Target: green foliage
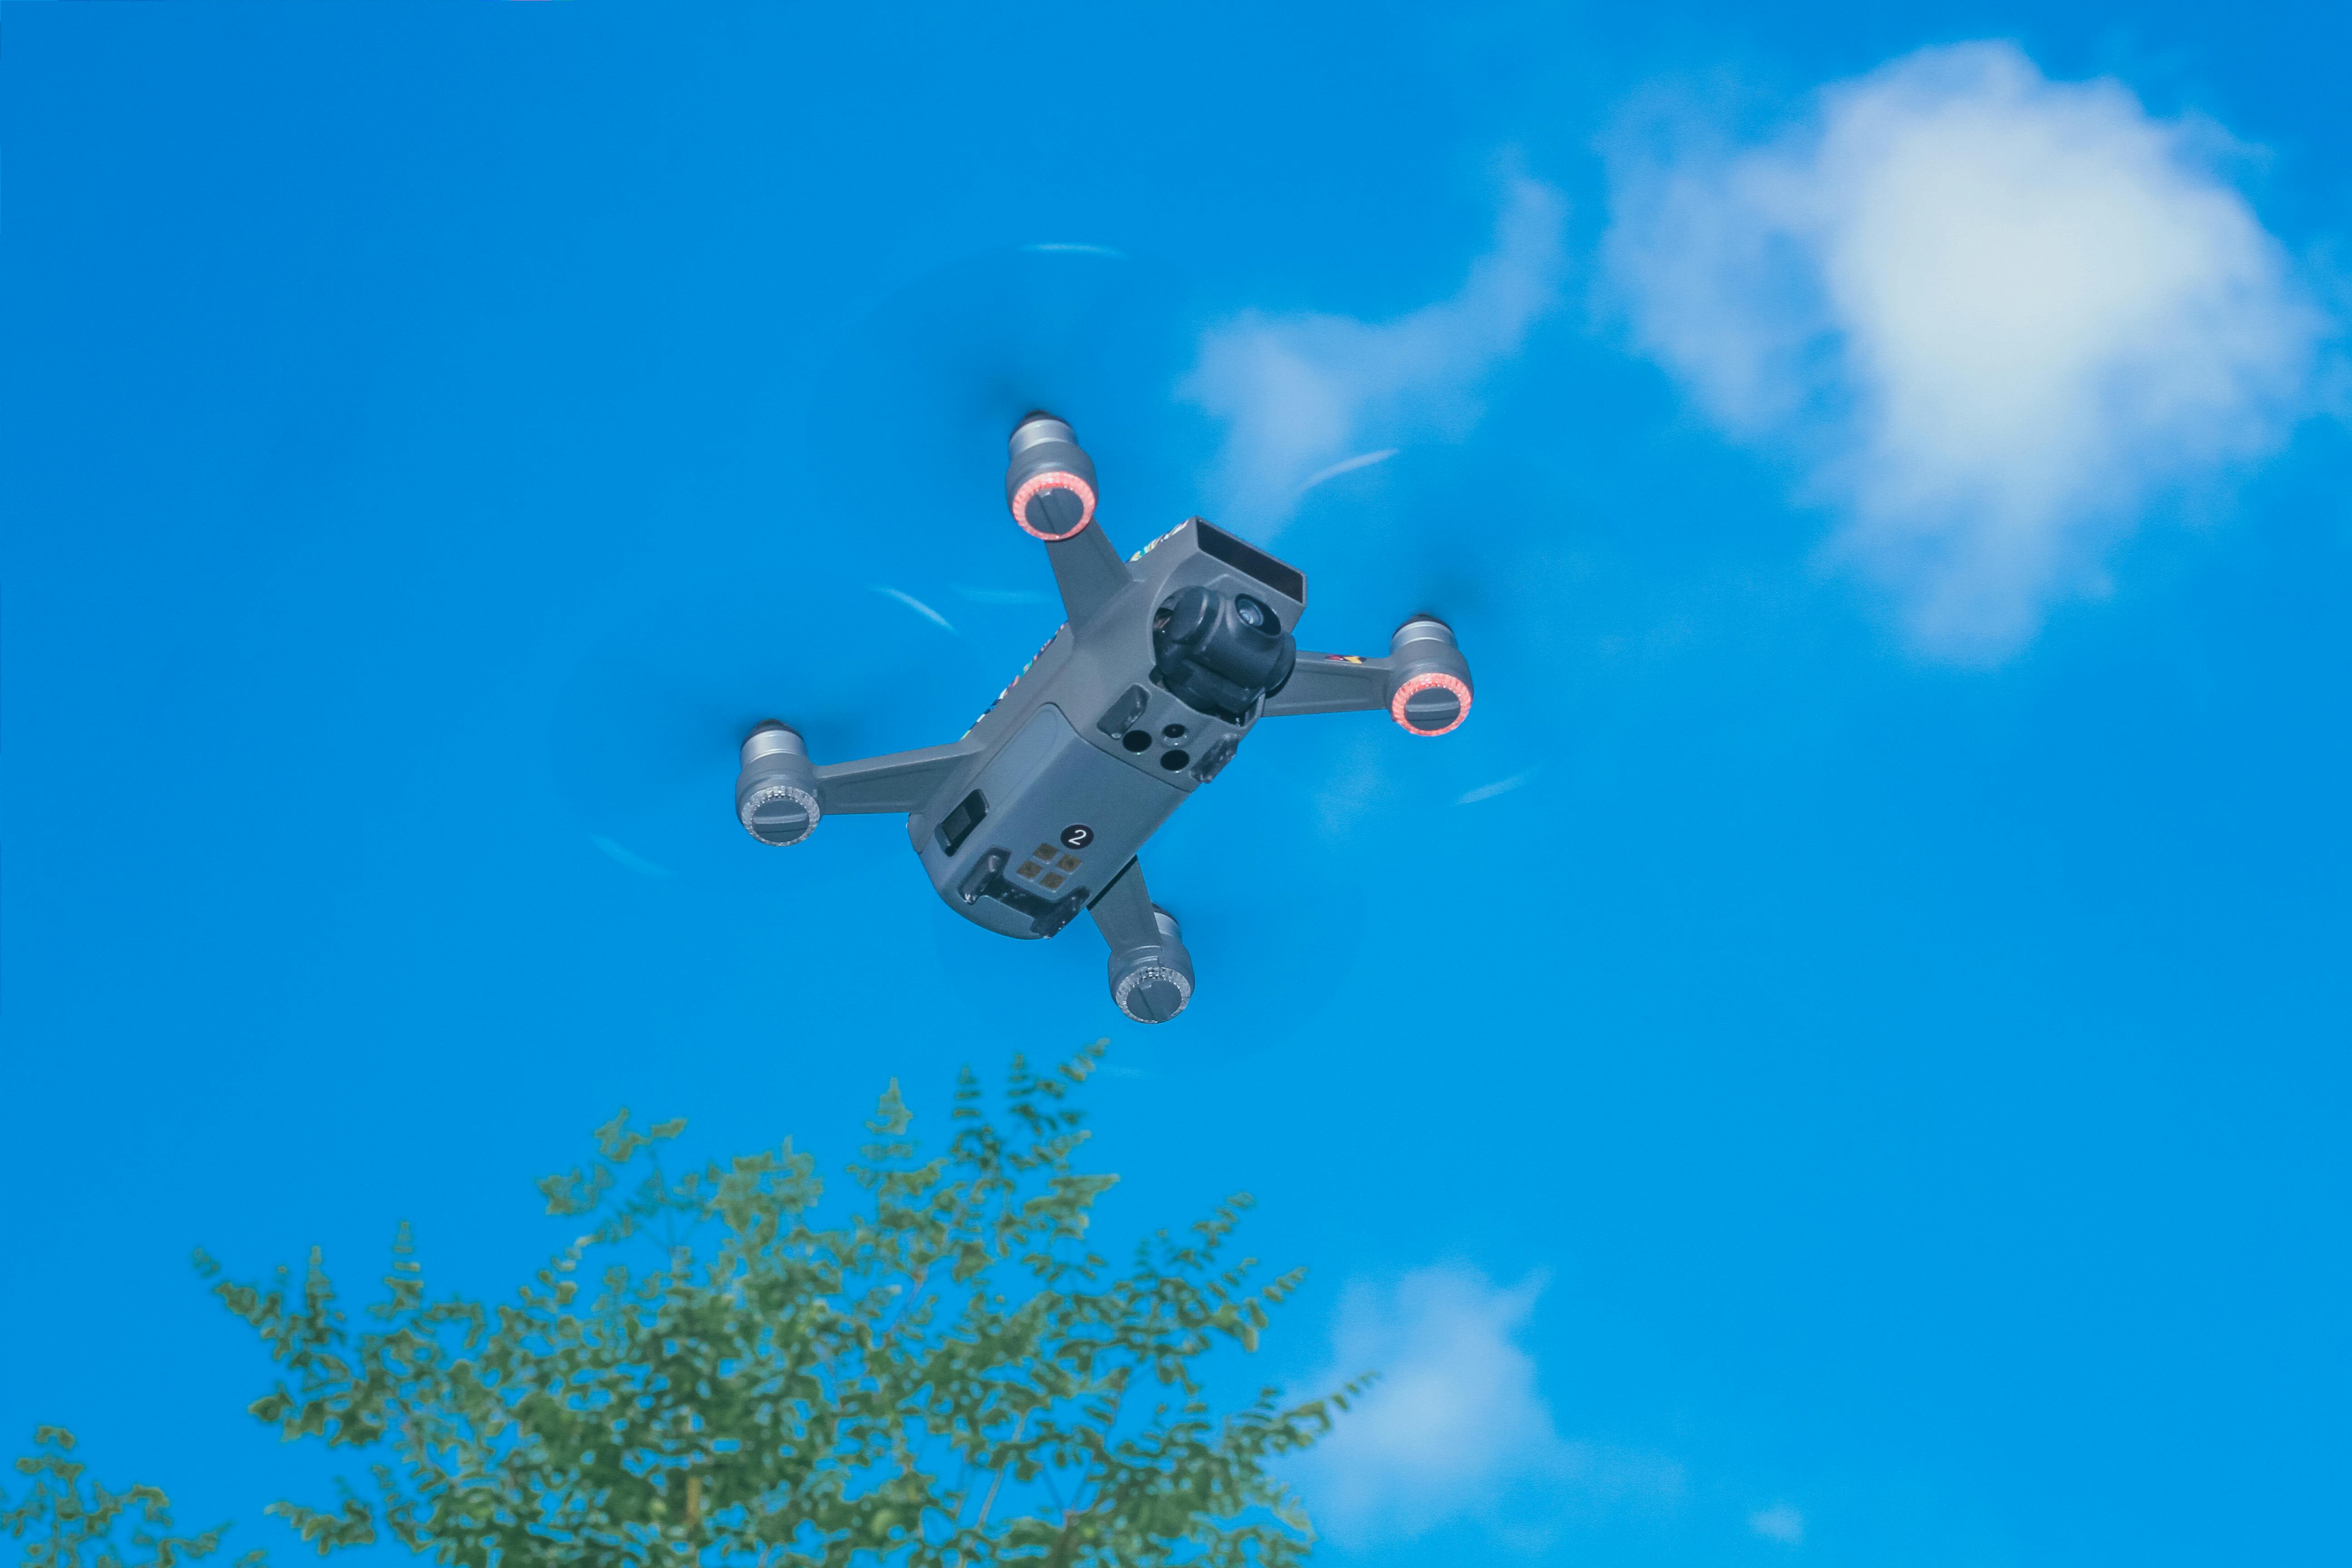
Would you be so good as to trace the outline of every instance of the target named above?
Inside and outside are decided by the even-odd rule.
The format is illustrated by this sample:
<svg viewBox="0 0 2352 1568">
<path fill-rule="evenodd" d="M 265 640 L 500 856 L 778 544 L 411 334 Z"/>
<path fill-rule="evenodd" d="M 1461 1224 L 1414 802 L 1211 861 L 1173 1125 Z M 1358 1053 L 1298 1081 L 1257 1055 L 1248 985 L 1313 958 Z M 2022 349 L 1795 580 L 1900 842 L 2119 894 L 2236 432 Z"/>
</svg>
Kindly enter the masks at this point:
<svg viewBox="0 0 2352 1568">
<path fill-rule="evenodd" d="M 35 1454 L 16 1459 L 15 1470 L 32 1479 L 31 1489 L 11 1507 L 5 1490 L 0 1490 L 0 1525 L 20 1546 L 20 1562 L 31 1568 L 171 1568 L 184 1559 L 203 1558 L 217 1551 L 226 1525 L 189 1537 L 173 1536 L 166 1495 L 152 1486 L 136 1485 L 118 1493 L 97 1482 L 80 1483 L 85 1465 L 68 1457 L 77 1443 L 70 1431 L 45 1425 L 34 1431 Z M 115 1542 L 117 1528 L 129 1525 L 129 1556 Z M 257 1550 L 237 1560 L 241 1565 L 259 1563 L 264 1555 Z"/>
<path fill-rule="evenodd" d="M 585 1217 L 589 1229 L 506 1306 L 428 1295 L 404 1226 L 369 1331 L 350 1334 L 315 1250 L 302 1279 L 215 1287 L 222 1300 L 258 1332 L 287 1375 L 252 1411 L 286 1436 L 381 1452 L 373 1502 L 347 1490 L 333 1509 L 274 1505 L 321 1552 L 389 1536 L 450 1564 L 753 1563 L 803 1568 L 882 1562 L 922 1568 L 1294 1564 L 1312 1542 L 1307 1521 L 1265 1464 L 1316 1441 L 1353 1391 L 1285 1409 L 1272 1389 L 1221 1415 L 1212 1410 L 1195 1364 L 1222 1340 L 1255 1349 L 1268 1307 L 1297 1288 L 1297 1272 L 1247 1289 L 1254 1259 L 1218 1263 L 1247 1197 L 1237 1194 L 1180 1238 L 1161 1231 L 1119 1272 L 1084 1247 L 1091 1206 L 1117 1179 L 1072 1168 L 1086 1134 L 1068 1098 L 1100 1058 L 1100 1042 L 1054 1072 L 1034 1074 L 1016 1058 L 1006 1089 L 1010 1130 L 990 1119 L 972 1074 L 961 1075 L 948 1152 L 924 1160 L 895 1081 L 881 1097 L 863 1161 L 849 1167 L 868 1197 L 835 1228 L 814 1224 L 823 1187 L 809 1156 L 784 1146 L 669 1178 L 657 1155 L 682 1121 L 635 1131 L 625 1111 L 599 1131 L 596 1161 L 541 1184 L 551 1214 Z M 646 1173 L 624 1198 L 623 1175 L 642 1161 Z"/>
</svg>

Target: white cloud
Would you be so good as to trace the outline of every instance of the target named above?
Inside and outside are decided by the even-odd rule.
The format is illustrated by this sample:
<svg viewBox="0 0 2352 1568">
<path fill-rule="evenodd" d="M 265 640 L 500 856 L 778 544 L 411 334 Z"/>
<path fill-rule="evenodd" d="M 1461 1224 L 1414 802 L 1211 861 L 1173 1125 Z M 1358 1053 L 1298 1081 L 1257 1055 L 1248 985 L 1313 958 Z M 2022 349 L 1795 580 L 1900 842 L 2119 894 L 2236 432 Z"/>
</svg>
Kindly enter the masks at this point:
<svg viewBox="0 0 2352 1568">
<path fill-rule="evenodd" d="M 1808 120 L 1759 146 L 1649 155 L 1619 149 L 1606 269 L 1630 310 L 1637 343 L 1682 376 L 1714 418 L 1740 437 L 1794 446 L 1812 467 L 1808 494 L 1843 514 L 1836 552 L 1895 592 L 1919 647 L 1968 663 L 1995 660 L 2030 638 L 2053 599 L 2101 590 L 2100 556 L 2154 494 L 2275 448 L 2305 404 L 2324 317 L 2307 302 L 2281 248 L 2214 166 L 2230 144 L 2210 123 L 2156 120 L 2117 82 L 2052 83 L 2013 46 L 1983 42 L 1924 51 L 1820 93 Z"/>
<path fill-rule="evenodd" d="M 1554 190 L 1528 178 L 1512 180 L 1491 252 L 1478 260 L 1457 295 L 1384 323 L 1315 313 L 1273 316 L 1249 310 L 1209 331 L 1181 395 L 1228 424 L 1216 481 L 1223 520 L 1265 534 L 1280 528 L 1308 485 L 1391 455 L 1364 449 L 1422 434 L 1458 435 L 1476 419 L 1475 384 L 1495 362 L 1517 351 L 1530 324 L 1554 304 L 1561 260 L 1562 200 Z"/>
<path fill-rule="evenodd" d="M 1749 1515 L 1748 1525 L 1753 1533 L 1793 1547 L 1802 1544 L 1805 1522 L 1802 1513 L 1791 1505 L 1780 1503 Z"/>
<path fill-rule="evenodd" d="M 1565 1439 L 1537 1387 L 1537 1364 L 1515 1341 L 1544 1285 L 1539 1276 L 1504 1290 L 1471 1268 L 1444 1265 L 1406 1274 L 1391 1288 L 1352 1283 L 1343 1297 L 1334 1333 L 1333 1361 L 1308 1386 L 1320 1393 L 1373 1369 L 1381 1379 L 1292 1472 L 1317 1525 L 1346 1547 L 1413 1537 L 1451 1520 L 1479 1519 L 1514 1547 L 1539 1548 L 1570 1512 L 1618 1497 L 1665 1498 L 1679 1492 L 1682 1476 L 1673 1464 Z"/>
</svg>

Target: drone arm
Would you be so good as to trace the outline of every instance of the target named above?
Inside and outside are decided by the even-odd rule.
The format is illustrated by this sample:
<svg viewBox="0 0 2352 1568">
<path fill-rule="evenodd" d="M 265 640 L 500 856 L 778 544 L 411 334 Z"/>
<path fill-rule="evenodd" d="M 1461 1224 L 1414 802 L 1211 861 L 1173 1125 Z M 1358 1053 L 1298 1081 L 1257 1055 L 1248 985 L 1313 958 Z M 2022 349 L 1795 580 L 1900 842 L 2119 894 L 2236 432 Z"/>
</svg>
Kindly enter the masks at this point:
<svg viewBox="0 0 2352 1568">
<path fill-rule="evenodd" d="M 1045 542 L 1072 628 L 1081 627 L 1131 583 L 1127 563 L 1105 534 L 1097 515 L 1096 468 L 1066 422 L 1040 409 L 1023 417 L 1009 437 L 1004 496 L 1021 529 Z"/>
<path fill-rule="evenodd" d="M 1161 939 L 1150 898 L 1139 862 L 1132 859 L 1089 906 L 1095 923 L 1115 952 L 1158 943 Z"/>
<path fill-rule="evenodd" d="M 974 753 L 961 743 L 918 749 L 814 768 L 822 808 L 828 814 L 908 813 L 919 808 L 957 767 Z"/>
<path fill-rule="evenodd" d="M 1392 720 L 1410 733 L 1426 737 L 1448 733 L 1466 719 L 1474 700 L 1469 668 L 1450 627 L 1432 616 L 1415 615 L 1392 633 L 1389 656 L 1375 659 L 1298 652 L 1292 674 L 1281 689 L 1264 700 L 1262 714 L 1271 716 L 1386 709 Z"/>
<path fill-rule="evenodd" d="M 1391 671 L 1391 658 L 1360 658 L 1301 650 L 1297 654 L 1292 675 L 1280 690 L 1265 699 L 1260 713 L 1265 717 L 1386 710 L 1389 706 Z"/>
<path fill-rule="evenodd" d="M 1071 626 L 1078 627 L 1129 584 L 1132 579 L 1125 560 L 1104 533 L 1098 518 L 1069 538 L 1047 542 L 1046 549 Z"/>
</svg>

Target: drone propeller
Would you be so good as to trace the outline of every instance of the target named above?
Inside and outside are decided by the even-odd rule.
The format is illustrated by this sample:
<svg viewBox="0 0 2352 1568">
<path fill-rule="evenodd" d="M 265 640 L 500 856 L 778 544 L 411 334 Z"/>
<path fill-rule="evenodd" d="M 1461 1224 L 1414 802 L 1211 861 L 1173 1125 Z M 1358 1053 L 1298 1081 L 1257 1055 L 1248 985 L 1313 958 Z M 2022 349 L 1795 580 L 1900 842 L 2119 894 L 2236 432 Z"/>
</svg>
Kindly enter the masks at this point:
<svg viewBox="0 0 2352 1568">
<path fill-rule="evenodd" d="M 803 584 L 746 586 L 728 583 L 649 609 L 602 637 L 575 665 L 557 700 L 551 758 L 562 772 L 564 797 L 591 841 L 635 869 L 677 870 L 735 846 L 730 798 L 742 739 L 764 718 L 785 716 L 819 758 L 845 758 L 937 741 L 958 732 L 971 714 L 957 712 L 956 686 L 938 666 L 956 655 L 956 638 L 852 584 L 845 591 Z M 845 622 L 854 613 L 868 616 L 866 636 Z M 897 635 L 873 635 L 876 619 Z"/>
<path fill-rule="evenodd" d="M 996 526 L 1004 514 L 993 484 L 1004 468 L 1006 437 L 1025 415 L 1043 408 L 1076 426 L 1105 478 L 1108 522 L 1129 519 L 1122 541 L 1175 508 L 1173 522 L 1187 510 L 1186 481 L 1208 448 L 1209 430 L 1173 394 L 1193 354 L 1197 327 L 1176 279 L 1166 268 L 1097 247 L 1043 245 L 978 254 L 915 280 L 851 330 L 828 361 L 804 427 L 813 455 L 812 492 L 856 517 L 897 519 L 914 530 L 937 531 L 943 520 L 970 520 L 988 531 L 935 535 L 940 546 L 993 564 L 1021 562 L 1034 571 L 1034 552 L 1018 531 Z"/>
<path fill-rule="evenodd" d="M 1304 641 L 1332 651 L 1385 653 L 1387 634 L 1410 615 L 1433 616 L 1482 647 L 1513 575 L 1515 542 L 1495 525 L 1510 517 L 1486 458 L 1437 446 L 1382 453 L 1380 461 L 1347 470 L 1307 490 L 1267 547 L 1308 568 L 1312 598 Z"/>
<path fill-rule="evenodd" d="M 730 794 L 740 741 L 761 719 L 782 719 L 800 732 L 822 763 L 952 740 L 1062 618 L 1039 548 L 1006 515 L 1002 489 L 1006 436 L 1025 411 L 1045 406 L 1079 424 L 1106 474 L 1105 522 L 1131 549 L 1185 514 L 1184 479 L 1207 448 L 1206 434 L 1172 398 L 1194 342 L 1181 291 L 1164 270 L 1095 247 L 1035 246 L 972 256 L 913 281 L 851 327 L 821 363 L 804 414 L 787 433 L 796 488 L 779 500 L 762 554 L 707 574 L 691 587 L 603 631 L 572 669 L 556 704 L 551 747 L 562 795 L 588 838 L 633 868 L 673 871 L 735 847 Z"/>
</svg>

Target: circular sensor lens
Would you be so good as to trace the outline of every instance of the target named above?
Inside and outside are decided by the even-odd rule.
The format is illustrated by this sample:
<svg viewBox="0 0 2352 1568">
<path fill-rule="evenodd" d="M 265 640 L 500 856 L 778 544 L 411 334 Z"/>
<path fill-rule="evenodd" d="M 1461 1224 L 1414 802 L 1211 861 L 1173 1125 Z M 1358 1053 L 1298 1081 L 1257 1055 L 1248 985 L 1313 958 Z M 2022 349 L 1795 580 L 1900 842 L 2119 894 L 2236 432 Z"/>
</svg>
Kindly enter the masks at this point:
<svg viewBox="0 0 2352 1568">
<path fill-rule="evenodd" d="M 1180 772 L 1190 764 L 1191 758 L 1187 752 L 1180 749 L 1165 752 L 1159 760 L 1160 767 L 1171 772 Z"/>
</svg>

